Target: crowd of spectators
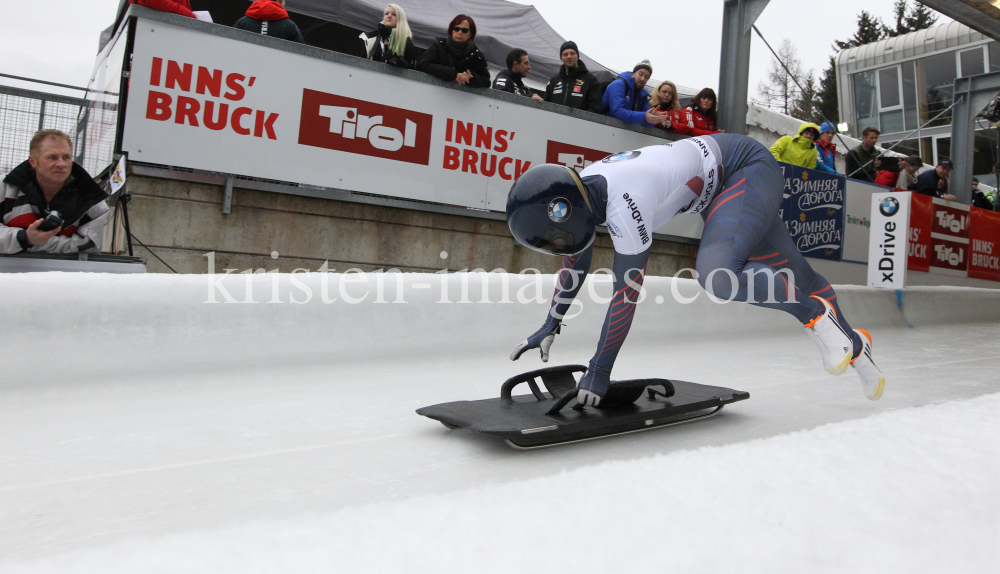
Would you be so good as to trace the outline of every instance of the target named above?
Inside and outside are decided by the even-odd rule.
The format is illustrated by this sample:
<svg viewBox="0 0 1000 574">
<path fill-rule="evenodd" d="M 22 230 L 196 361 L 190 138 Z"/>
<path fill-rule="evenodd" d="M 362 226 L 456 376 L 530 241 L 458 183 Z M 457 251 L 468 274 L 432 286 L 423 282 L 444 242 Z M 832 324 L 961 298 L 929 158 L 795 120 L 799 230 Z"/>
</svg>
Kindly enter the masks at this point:
<svg viewBox="0 0 1000 574">
<path fill-rule="evenodd" d="M 653 94 L 646 87 L 653 73 L 650 60 L 642 60 L 629 72 L 623 72 L 609 82 L 600 82 L 581 59 L 577 43 L 568 40 L 560 46 L 559 56 L 562 63 L 558 73 L 548 80 L 544 93 L 533 91 L 523 83 L 531 67 L 528 51 L 516 47 L 507 54 L 506 65 L 491 82 L 486 58 L 475 43 L 476 25 L 471 15 L 459 14 L 448 24 L 445 37 L 439 37 L 418 57 L 404 10 L 398 4 L 388 4 L 376 29 L 360 34 L 365 58 L 402 68 L 419 70 L 446 82 L 452 82 L 472 88 L 491 88 L 526 97 L 617 118 L 625 121 L 689 136 L 697 136 L 718 133 L 717 98 L 712 88 L 706 88 L 693 98 L 687 107 L 682 107 L 676 85 L 668 81 L 661 82 Z M 235 28 L 300 43 L 305 42 L 300 29 L 289 17 L 283 0 L 253 0 L 245 15 L 234 24 Z M 128 0 L 133 4 L 195 18 L 188 0 Z"/>
<path fill-rule="evenodd" d="M 438 37 L 418 59 L 405 13 L 399 5 L 389 3 L 377 28 L 360 36 L 368 59 L 399 67 L 421 71 L 447 82 L 452 82 L 472 88 L 491 88 L 540 101 L 553 103 L 687 136 L 699 136 L 718 133 L 717 96 L 712 88 L 704 88 L 684 107 L 675 83 L 662 80 L 652 92 L 646 87 L 654 72 L 650 60 L 642 60 L 629 72 L 623 72 L 608 82 L 601 82 L 585 67 L 576 42 L 566 41 L 560 46 L 559 55 L 562 64 L 557 74 L 548 80 L 544 94 L 523 84 L 531 68 L 529 53 L 516 47 L 507 54 L 506 65 L 491 82 L 486 58 L 475 43 L 476 25 L 471 15 L 459 14 L 447 25 L 446 36 Z M 884 186 L 951 200 L 957 197 L 947 191 L 951 162 L 945 158 L 933 169 L 920 172 L 924 164 L 918 155 L 901 159 L 883 155 L 876 146 L 881 132 L 875 126 L 863 129 L 861 143 L 845 155 L 845 176 Z M 778 161 L 839 175 L 836 166 L 835 126 L 829 122 L 818 125 L 802 123 L 796 135 L 782 136 L 770 149 Z M 254 0 L 244 16 L 235 23 L 236 28 L 302 43 L 302 33 L 284 9 L 285 0 Z M 131 3 L 195 18 L 188 0 L 130 0 Z M 996 192 L 985 193 L 978 189 L 978 180 L 973 180 L 972 205 L 993 210 L 998 202 Z"/>
</svg>

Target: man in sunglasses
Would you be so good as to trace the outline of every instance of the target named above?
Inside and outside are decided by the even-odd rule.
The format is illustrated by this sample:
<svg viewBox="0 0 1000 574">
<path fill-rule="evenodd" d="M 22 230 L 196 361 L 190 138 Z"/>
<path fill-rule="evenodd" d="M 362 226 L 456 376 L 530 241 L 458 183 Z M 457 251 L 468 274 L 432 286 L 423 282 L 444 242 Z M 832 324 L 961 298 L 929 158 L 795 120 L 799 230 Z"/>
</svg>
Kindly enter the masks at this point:
<svg viewBox="0 0 1000 574">
<path fill-rule="evenodd" d="M 571 41 L 567 41 L 560 47 L 560 58 L 563 64 L 560 69 L 559 73 L 551 78 L 546 88 L 545 101 L 596 113 L 602 113 L 602 95 L 597 78 L 589 72 L 584 63 L 580 60 L 577 45 Z"/>
<path fill-rule="evenodd" d="M 885 378 L 871 359 L 872 337 L 865 331 L 851 329 L 838 306 L 834 289 L 800 254 L 779 214 L 785 184 L 780 167 L 766 147 L 746 136 L 731 134 L 714 134 L 615 154 L 590 165 L 580 173 L 561 165 L 547 164 L 530 168 L 515 181 L 508 196 L 507 218 L 512 234 L 522 245 L 543 253 L 564 257 L 553 301 L 542 327 L 515 348 L 510 358 L 516 360 L 529 349 L 540 348 L 542 362 L 547 362 L 552 343 L 590 268 L 596 224 L 605 224 L 614 244 L 613 294 L 595 354 L 578 385 L 577 401 L 584 406 L 598 406 L 610 388 L 612 368 L 629 330 L 638 302 L 652 243 L 652 233 L 679 213 L 700 213 L 705 224 L 696 264 L 696 280 L 714 297 L 783 311 L 797 318 L 818 348 L 826 371 L 838 376 L 854 365 L 867 399 L 876 400 L 882 396 Z"/>
</svg>

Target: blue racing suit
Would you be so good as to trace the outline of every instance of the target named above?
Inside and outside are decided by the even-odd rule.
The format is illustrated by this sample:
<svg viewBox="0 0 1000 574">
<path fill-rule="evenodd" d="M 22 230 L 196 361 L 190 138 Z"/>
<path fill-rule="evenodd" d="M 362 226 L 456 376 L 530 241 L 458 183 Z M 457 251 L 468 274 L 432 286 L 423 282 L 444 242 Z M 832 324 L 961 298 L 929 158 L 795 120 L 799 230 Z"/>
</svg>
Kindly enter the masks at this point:
<svg viewBox="0 0 1000 574">
<path fill-rule="evenodd" d="M 810 296 L 822 297 L 833 305 L 842 328 L 854 338 L 855 356 L 861 351 L 861 341 L 844 318 L 831 285 L 812 268 L 797 249 L 779 215 L 784 183 L 779 165 L 767 148 L 749 137 L 730 134 L 715 134 L 617 154 L 591 165 L 580 173 L 599 221 L 605 221 L 615 245 L 613 297 L 605 318 L 598 347 L 579 386 L 603 397 L 609 387 L 611 370 L 630 328 L 644 276 L 653 231 L 680 212 L 700 213 L 705 223 L 696 264 L 698 282 L 717 297 L 782 310 L 796 317 L 803 325 L 825 312 L 823 304 Z M 582 285 L 591 263 L 592 247 L 579 254 L 564 258 L 550 310 L 543 326 L 527 340 L 532 348 L 557 328 Z M 752 300 L 747 276 L 754 275 Z M 774 299 L 769 299 L 768 284 L 774 284 Z M 795 278 L 791 283 L 786 276 L 790 273 Z"/>
</svg>

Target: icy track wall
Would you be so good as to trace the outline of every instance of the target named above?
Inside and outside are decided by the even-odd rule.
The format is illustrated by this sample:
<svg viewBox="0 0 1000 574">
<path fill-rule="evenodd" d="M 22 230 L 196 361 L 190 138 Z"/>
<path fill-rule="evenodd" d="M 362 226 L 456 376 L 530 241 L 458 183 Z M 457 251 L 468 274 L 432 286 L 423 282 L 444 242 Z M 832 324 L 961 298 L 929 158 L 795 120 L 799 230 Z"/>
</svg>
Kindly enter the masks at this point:
<svg viewBox="0 0 1000 574">
<path fill-rule="evenodd" d="M 153 375 L 158 371 L 226 369 L 230 367 L 280 369 L 283 364 L 337 364 L 433 357 L 440 362 L 472 356 L 506 357 L 514 346 L 543 323 L 554 287 L 554 276 L 471 273 L 433 274 L 271 274 L 215 276 L 123 275 L 47 273 L 2 276 L 4 326 L 0 340 L 10 359 L 6 362 L 8 388 L 50 373 L 64 378 L 68 372 L 82 379 L 100 379 L 102 372 L 135 369 L 136 374 Z M 631 345 L 668 345 L 672 341 L 754 338 L 793 333 L 801 327 L 788 315 L 739 303 L 717 304 L 691 279 L 647 278 L 623 358 Z M 913 288 L 901 293 L 841 285 L 838 300 L 854 326 L 874 330 L 926 326 L 945 323 L 1000 322 L 1000 291 L 962 288 Z M 559 340 L 553 363 L 587 363 L 594 349 L 606 309 L 611 287 L 606 277 L 595 281 L 591 275 L 581 292 L 582 306 L 575 306 Z M 536 359 L 525 363 L 525 370 L 542 366 Z M 248 285 L 255 303 L 248 303 Z"/>
</svg>

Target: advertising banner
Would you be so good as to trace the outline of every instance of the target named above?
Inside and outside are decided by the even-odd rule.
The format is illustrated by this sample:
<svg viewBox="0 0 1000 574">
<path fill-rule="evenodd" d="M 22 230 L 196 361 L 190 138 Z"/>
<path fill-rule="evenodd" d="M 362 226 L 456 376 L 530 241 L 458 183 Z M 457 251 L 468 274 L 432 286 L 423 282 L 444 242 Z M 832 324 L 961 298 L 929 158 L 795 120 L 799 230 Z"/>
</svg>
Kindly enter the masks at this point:
<svg viewBox="0 0 1000 574">
<path fill-rule="evenodd" d="M 872 194 L 871 229 L 868 263 L 868 287 L 900 289 L 905 286 L 907 259 L 908 227 L 911 192 L 885 192 Z"/>
<path fill-rule="evenodd" d="M 934 198 L 932 204 L 930 254 L 930 272 L 955 276 L 967 276 L 969 253 L 969 231 L 971 220 L 968 206 L 946 200 Z"/>
<path fill-rule="evenodd" d="M 845 223 L 843 256 L 841 260 L 858 263 L 867 263 L 871 223 L 871 194 L 885 192 L 884 186 L 877 186 L 871 183 L 853 179 L 845 178 Z"/>
<path fill-rule="evenodd" d="M 792 238 L 801 253 L 805 256 L 838 261 L 842 259 L 844 234 L 845 178 L 780 162 L 784 177 L 784 198 L 781 211 L 781 215 Z"/>
<path fill-rule="evenodd" d="M 970 248 L 970 259 L 968 267 L 968 277 L 993 281 L 1000 281 L 1000 213 L 993 212 L 975 207 L 970 209 L 971 225 L 969 230 Z"/>
<path fill-rule="evenodd" d="M 931 239 L 931 221 L 933 214 L 933 205 L 932 198 L 918 193 L 912 193 L 910 203 L 910 230 L 908 254 L 908 270 L 914 271 L 928 272 L 930 267 Z"/>
<path fill-rule="evenodd" d="M 511 182 L 530 167 L 549 161 L 580 168 L 616 152 L 666 142 L 660 138 L 406 78 L 273 49 L 140 19 L 137 23 L 123 144 L 132 160 L 503 212 Z"/>
</svg>

